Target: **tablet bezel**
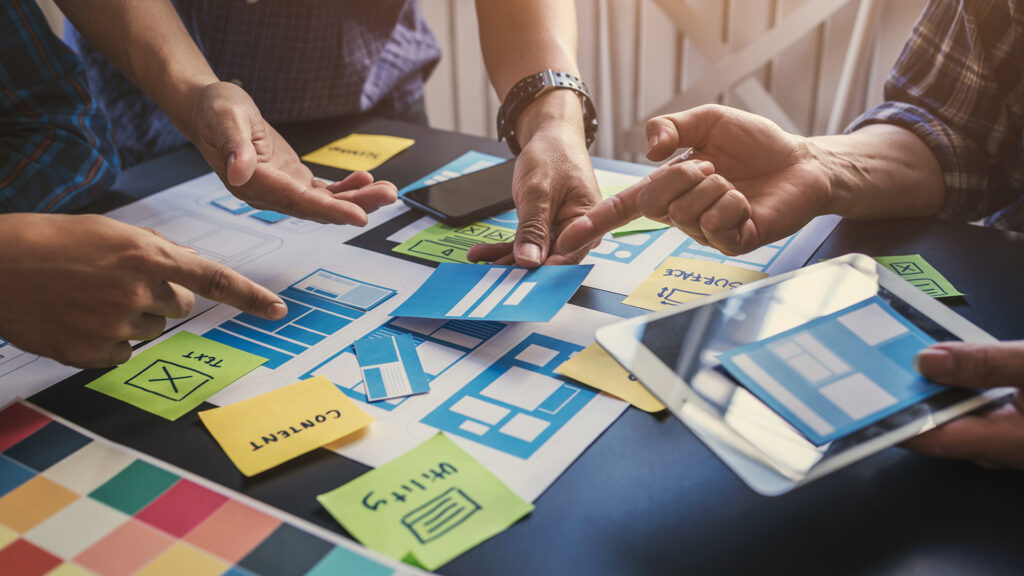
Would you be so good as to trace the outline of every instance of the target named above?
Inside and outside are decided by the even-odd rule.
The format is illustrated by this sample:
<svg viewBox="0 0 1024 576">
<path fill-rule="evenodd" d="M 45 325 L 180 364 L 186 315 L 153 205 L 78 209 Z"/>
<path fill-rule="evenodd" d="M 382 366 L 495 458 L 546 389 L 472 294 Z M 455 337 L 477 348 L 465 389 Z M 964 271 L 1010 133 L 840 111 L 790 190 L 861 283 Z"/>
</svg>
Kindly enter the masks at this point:
<svg viewBox="0 0 1024 576">
<path fill-rule="evenodd" d="M 650 323 L 673 315 L 686 313 L 740 295 L 780 283 L 798 276 L 818 272 L 825 266 L 849 266 L 871 278 L 876 277 L 879 285 L 963 341 L 986 343 L 997 342 L 995 338 L 904 280 L 870 257 L 859 254 L 849 254 L 766 279 L 664 311 L 631 319 L 601 328 L 596 332 L 596 339 L 616 360 L 635 376 L 746 483 L 754 490 L 765 495 L 779 495 L 849 465 L 868 456 L 985 405 L 1007 397 L 1014 390 L 1005 388 L 981 392 L 964 400 L 925 414 L 834 455 L 824 457 L 806 473 L 796 471 L 774 461 L 725 422 L 715 409 L 641 341 L 644 327 Z"/>
</svg>

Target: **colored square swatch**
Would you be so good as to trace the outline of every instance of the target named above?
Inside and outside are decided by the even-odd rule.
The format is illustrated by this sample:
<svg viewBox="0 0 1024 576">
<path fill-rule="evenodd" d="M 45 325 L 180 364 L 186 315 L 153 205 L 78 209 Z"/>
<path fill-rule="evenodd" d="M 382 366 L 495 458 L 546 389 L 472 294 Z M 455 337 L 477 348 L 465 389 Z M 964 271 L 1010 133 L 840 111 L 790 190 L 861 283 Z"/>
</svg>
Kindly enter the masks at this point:
<svg viewBox="0 0 1024 576">
<path fill-rule="evenodd" d="M 101 486 L 132 463 L 136 459 L 131 455 L 102 441 L 93 441 L 68 457 L 52 466 L 43 472 L 44 476 L 79 494 L 88 494 Z"/>
<path fill-rule="evenodd" d="M 46 574 L 46 576 L 93 576 L 93 573 L 72 563 L 65 562 Z"/>
<path fill-rule="evenodd" d="M 91 493 L 89 496 L 129 515 L 133 515 L 161 495 L 178 480 L 177 476 L 140 460 L 136 460 L 108 481 Z"/>
<path fill-rule="evenodd" d="M 0 411 L 0 451 L 4 451 L 40 429 L 52 420 L 35 410 L 21 403 L 15 403 Z"/>
<path fill-rule="evenodd" d="M 181 575 L 196 576 L 221 576 L 229 565 L 223 561 L 182 542 L 177 542 L 137 573 L 137 576 L 177 576 Z"/>
<path fill-rule="evenodd" d="M 15 489 L 35 476 L 34 472 L 21 464 L 10 459 L 0 453 L 0 498 Z"/>
<path fill-rule="evenodd" d="M 133 519 L 129 519 L 126 523 L 105 537 L 74 559 L 75 562 L 88 569 L 107 576 L 129 576 L 154 559 L 174 542 L 171 537 Z"/>
<path fill-rule="evenodd" d="M 80 498 L 33 528 L 24 535 L 25 539 L 59 557 L 66 559 L 73 558 L 94 544 L 104 536 L 113 531 L 127 520 L 126 515 L 94 500 L 87 498 Z"/>
<path fill-rule="evenodd" d="M 306 576 L 326 576 L 345 575 L 374 576 L 389 576 L 394 573 L 392 569 L 344 548 L 336 547 L 321 560 Z"/>
<path fill-rule="evenodd" d="M 90 442 L 89 438 L 57 422 L 51 422 L 30 436 L 6 450 L 5 455 L 29 467 L 41 472 L 70 455 Z"/>
<path fill-rule="evenodd" d="M 267 576 L 301 576 L 305 574 L 326 555 L 333 546 L 326 542 L 287 524 L 283 524 L 254 550 L 243 559 L 238 565 L 255 573 Z"/>
<path fill-rule="evenodd" d="M 78 495 L 71 492 L 61 486 L 42 476 L 37 476 L 13 490 L 0 499 L 0 523 L 21 533 L 26 532 L 77 499 Z"/>
<path fill-rule="evenodd" d="M 5 575 L 9 574 L 13 576 L 42 576 L 54 568 L 61 564 L 61 560 L 36 546 L 23 540 L 18 540 L 0 551 L 0 565 Z"/>
<path fill-rule="evenodd" d="M 18 539 L 19 535 L 11 529 L 6 527 L 7 526 L 0 525 L 0 549 L 2 549 Z"/>
<path fill-rule="evenodd" d="M 248 554 L 265 539 L 281 524 L 279 520 L 235 501 L 228 501 L 187 536 L 184 540 L 230 562 L 235 563 Z"/>
<path fill-rule="evenodd" d="M 179 538 L 183 537 L 220 507 L 227 501 L 226 497 L 186 480 L 181 480 L 162 495 L 136 514 L 136 518 Z"/>
</svg>

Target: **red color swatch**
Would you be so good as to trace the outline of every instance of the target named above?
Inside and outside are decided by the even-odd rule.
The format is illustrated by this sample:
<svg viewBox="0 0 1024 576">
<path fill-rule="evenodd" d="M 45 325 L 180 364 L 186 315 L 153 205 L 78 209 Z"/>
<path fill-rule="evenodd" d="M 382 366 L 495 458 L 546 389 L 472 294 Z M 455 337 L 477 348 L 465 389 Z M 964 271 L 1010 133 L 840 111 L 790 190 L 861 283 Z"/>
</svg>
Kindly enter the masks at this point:
<svg viewBox="0 0 1024 576">
<path fill-rule="evenodd" d="M 48 417 L 20 403 L 14 403 L 0 413 L 0 452 L 5 450 L 29 436 L 50 422 Z"/>
<path fill-rule="evenodd" d="M 63 562 L 59 558 L 24 540 L 20 539 L 0 550 L 0 566 L 5 574 L 21 576 L 42 576 Z"/>
<path fill-rule="evenodd" d="M 137 514 L 136 518 L 179 538 L 183 537 L 225 503 L 227 498 L 186 480 L 181 480 Z"/>
</svg>

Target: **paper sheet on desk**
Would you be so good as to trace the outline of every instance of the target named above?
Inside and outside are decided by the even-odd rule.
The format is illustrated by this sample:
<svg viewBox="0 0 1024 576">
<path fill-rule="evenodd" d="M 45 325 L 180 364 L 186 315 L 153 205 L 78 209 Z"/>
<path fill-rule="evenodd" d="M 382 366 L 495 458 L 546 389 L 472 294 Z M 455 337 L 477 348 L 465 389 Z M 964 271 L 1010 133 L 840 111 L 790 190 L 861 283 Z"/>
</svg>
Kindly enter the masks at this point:
<svg viewBox="0 0 1024 576">
<path fill-rule="evenodd" d="M 875 260 L 884 265 L 905 280 L 909 282 L 933 298 L 940 298 L 965 296 L 957 289 L 936 269 L 919 254 L 875 257 Z"/>
</svg>

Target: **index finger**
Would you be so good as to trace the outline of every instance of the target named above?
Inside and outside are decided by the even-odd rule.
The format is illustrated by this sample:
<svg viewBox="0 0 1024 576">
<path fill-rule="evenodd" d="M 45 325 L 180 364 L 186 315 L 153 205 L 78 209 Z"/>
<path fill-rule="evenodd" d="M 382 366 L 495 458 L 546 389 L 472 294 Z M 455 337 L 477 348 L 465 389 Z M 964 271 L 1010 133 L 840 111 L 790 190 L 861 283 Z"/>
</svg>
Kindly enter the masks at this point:
<svg viewBox="0 0 1024 576">
<path fill-rule="evenodd" d="M 164 280 L 176 283 L 196 293 L 216 301 L 230 305 L 244 312 L 270 320 L 281 319 L 287 312 L 287 307 L 279 296 L 228 267 L 210 261 L 196 255 L 182 253 L 163 265 Z"/>
<path fill-rule="evenodd" d="M 558 237 L 556 248 L 557 252 L 563 254 L 573 253 L 598 240 L 608 233 L 640 217 L 637 201 L 639 194 L 651 181 L 649 176 L 620 192 L 602 201 L 567 226 Z"/>
</svg>

